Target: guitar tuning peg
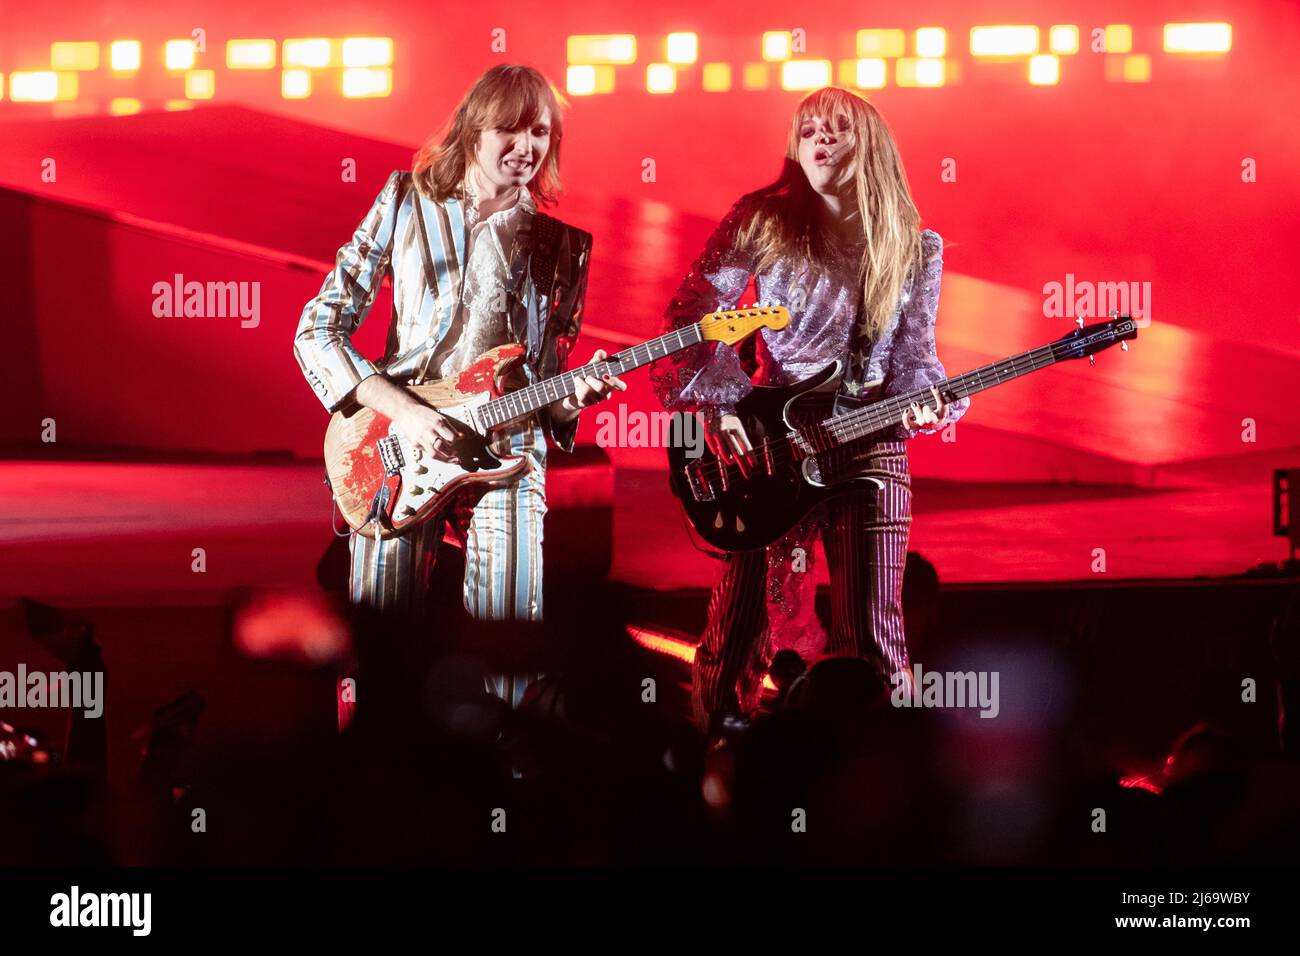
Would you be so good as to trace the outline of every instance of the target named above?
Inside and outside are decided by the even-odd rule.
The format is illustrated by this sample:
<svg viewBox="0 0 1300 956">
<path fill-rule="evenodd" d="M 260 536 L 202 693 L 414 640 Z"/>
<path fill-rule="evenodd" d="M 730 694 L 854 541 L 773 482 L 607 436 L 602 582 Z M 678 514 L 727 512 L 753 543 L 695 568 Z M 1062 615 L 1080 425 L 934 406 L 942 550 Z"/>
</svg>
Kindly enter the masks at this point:
<svg viewBox="0 0 1300 956">
<path fill-rule="evenodd" d="M 1095 366 L 1095 355 L 1089 355 L 1088 357 L 1090 366 Z"/>
<path fill-rule="evenodd" d="M 1127 352 L 1129 349 L 1127 341 L 1120 342 L 1121 350 Z"/>
<path fill-rule="evenodd" d="M 1082 329 L 1084 325 L 1084 317 L 1076 317 L 1076 324 L 1078 328 Z"/>
</svg>

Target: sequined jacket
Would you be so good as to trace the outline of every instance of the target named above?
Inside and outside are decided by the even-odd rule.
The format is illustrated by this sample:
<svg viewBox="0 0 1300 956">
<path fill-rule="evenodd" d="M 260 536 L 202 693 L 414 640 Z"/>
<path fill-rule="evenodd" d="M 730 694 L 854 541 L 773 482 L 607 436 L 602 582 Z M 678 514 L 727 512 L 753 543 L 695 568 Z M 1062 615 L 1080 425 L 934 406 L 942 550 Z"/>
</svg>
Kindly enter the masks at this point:
<svg viewBox="0 0 1300 956">
<path fill-rule="evenodd" d="M 812 270 L 785 259 L 755 275 L 758 302 L 789 307 L 792 322 L 783 330 L 761 329 L 756 345 L 757 369 L 751 380 L 733 346 L 704 343 L 657 362 L 650 373 L 661 403 L 673 410 L 730 413 L 754 385 L 789 385 L 838 360 L 849 363 L 852 331 L 861 301 L 857 250 L 847 250 Z M 877 399 L 904 393 L 941 381 L 947 375 L 936 354 L 935 329 L 942 270 L 942 238 L 930 229 L 921 233 L 926 267 L 909 279 L 893 317 L 877 340 L 865 344 L 862 398 Z M 672 299 L 664 317 L 667 330 L 692 323 L 711 311 L 735 308 L 755 271 L 756 255 L 739 243 L 738 232 L 753 210 L 751 197 L 737 201 L 713 233 Z M 957 421 L 969 406 L 969 398 L 953 403 L 943 426 Z M 904 439 L 914 434 L 898 426 L 880 437 Z M 919 429 L 920 433 L 934 433 L 937 427 Z"/>
<path fill-rule="evenodd" d="M 318 295 L 305 306 L 294 339 L 294 357 L 324 407 L 332 413 L 354 403 L 353 391 L 362 380 L 381 371 L 396 383 L 417 384 L 434 375 L 431 362 L 448 335 L 461 299 L 466 262 L 466 207 L 458 198 L 437 202 L 418 194 L 409 171 L 394 171 L 350 240 L 339 249 L 334 269 L 326 277 Z M 511 283 L 506 295 L 510 338 L 527 344 L 524 375 L 532 382 L 563 372 L 582 322 L 592 235 L 536 212 L 529 205 L 519 222 L 509 266 Z M 377 364 L 355 350 L 350 338 L 365 318 L 386 275 L 393 283 L 393 307 L 384 355 Z M 578 423 L 554 424 L 545 408 L 539 413 L 552 442 L 571 452 Z"/>
</svg>

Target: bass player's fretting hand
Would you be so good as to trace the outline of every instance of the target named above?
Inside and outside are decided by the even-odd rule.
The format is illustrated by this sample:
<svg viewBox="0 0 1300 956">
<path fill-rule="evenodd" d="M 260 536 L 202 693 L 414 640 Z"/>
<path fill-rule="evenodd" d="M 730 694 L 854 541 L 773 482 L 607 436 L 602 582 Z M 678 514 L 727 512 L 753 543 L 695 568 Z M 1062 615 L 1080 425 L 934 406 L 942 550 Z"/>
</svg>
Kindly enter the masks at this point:
<svg viewBox="0 0 1300 956">
<path fill-rule="evenodd" d="M 934 401 L 933 409 L 929 404 L 918 404 L 914 403 L 902 413 L 901 423 L 906 430 L 913 433 L 917 432 L 921 427 L 934 426 L 941 424 L 946 417 L 949 409 L 949 404 L 943 401 L 936 388 L 931 385 L 931 391 Z"/>
</svg>

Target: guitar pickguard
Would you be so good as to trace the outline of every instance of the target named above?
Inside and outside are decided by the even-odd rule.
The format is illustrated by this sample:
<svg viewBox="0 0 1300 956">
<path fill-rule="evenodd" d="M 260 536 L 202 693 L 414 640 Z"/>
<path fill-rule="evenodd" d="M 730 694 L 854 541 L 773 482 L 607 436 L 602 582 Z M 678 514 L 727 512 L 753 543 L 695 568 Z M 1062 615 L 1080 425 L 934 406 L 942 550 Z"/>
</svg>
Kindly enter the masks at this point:
<svg viewBox="0 0 1300 956">
<path fill-rule="evenodd" d="M 485 480 L 513 475 L 526 466 L 526 461 L 517 457 L 497 456 L 491 449 L 492 441 L 475 431 L 473 410 L 491 399 L 491 394 L 484 392 L 459 405 L 441 407 L 437 410 L 446 417 L 465 426 L 465 435 L 459 448 L 460 460 L 454 462 L 444 461 L 422 453 L 391 424 L 388 430 L 388 438 L 400 450 L 399 486 L 392 504 L 390 520 L 396 530 L 424 517 L 423 513 L 436 503 L 440 505 L 453 487 L 468 479 Z"/>
</svg>

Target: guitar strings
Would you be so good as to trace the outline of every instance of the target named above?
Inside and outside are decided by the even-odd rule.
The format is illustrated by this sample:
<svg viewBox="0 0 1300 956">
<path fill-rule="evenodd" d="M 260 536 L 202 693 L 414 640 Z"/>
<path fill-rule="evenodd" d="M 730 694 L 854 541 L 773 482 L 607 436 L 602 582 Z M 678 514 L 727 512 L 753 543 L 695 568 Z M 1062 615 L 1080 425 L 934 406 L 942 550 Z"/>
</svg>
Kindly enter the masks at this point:
<svg viewBox="0 0 1300 956">
<path fill-rule="evenodd" d="M 887 399 L 866 408 L 773 438 L 765 438 L 753 449 L 770 470 L 799 460 L 796 442 L 802 438 L 812 449 L 813 455 L 839 450 L 837 444 L 852 441 L 889 427 L 905 407 L 930 394 L 928 388 Z M 1014 377 L 1057 362 L 1054 342 L 1001 362 L 988 365 L 948 380 L 947 385 L 952 388 L 964 388 L 969 379 L 979 386 L 967 394 L 990 387 L 983 382 L 984 374 L 992 374 L 1001 382 L 1000 369 L 1005 369 Z M 715 459 L 695 466 L 696 473 L 708 484 L 715 477 L 726 487 L 730 483 L 730 470 L 740 466 L 729 464 L 724 466 L 720 459 Z M 837 443 L 826 447 L 820 447 L 818 430 L 830 435 Z M 1038 364 L 1043 357 L 1049 357 L 1050 361 Z M 1040 355 L 1046 350 L 1050 356 Z"/>
<path fill-rule="evenodd" d="M 487 428 L 495 427 L 574 393 L 576 376 L 592 373 L 602 376 L 609 373 L 624 374 L 679 351 L 704 342 L 703 332 L 705 319 L 676 329 L 597 361 L 558 374 L 485 403 L 480 410 L 480 415 Z M 715 314 L 710 324 L 726 321 L 724 317 L 751 318 L 767 315 L 779 315 L 779 309 L 769 306 L 757 306 L 752 308 L 729 310 Z M 655 347 L 663 347 L 662 355 L 655 355 Z M 644 352 L 644 359 L 637 356 L 638 350 Z M 558 394 L 551 395 L 549 389 L 554 389 Z M 677 341 L 669 348 L 671 340 Z"/>
</svg>

